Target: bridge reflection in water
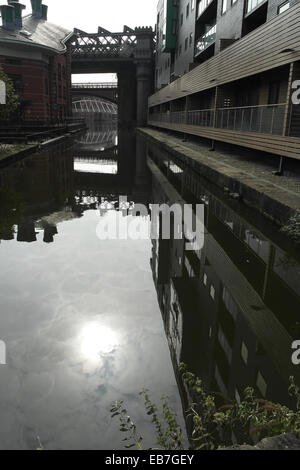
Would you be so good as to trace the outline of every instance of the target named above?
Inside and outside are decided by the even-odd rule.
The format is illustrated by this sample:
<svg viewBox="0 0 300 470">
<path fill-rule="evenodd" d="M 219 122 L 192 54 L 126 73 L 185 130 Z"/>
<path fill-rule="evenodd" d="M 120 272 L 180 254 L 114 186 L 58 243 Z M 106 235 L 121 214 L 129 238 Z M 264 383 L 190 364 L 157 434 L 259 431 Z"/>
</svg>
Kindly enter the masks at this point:
<svg viewBox="0 0 300 470">
<path fill-rule="evenodd" d="M 0 194 L 1 198 L 0 217 L 0 240 L 7 241 L 15 239 L 19 242 L 35 242 L 39 240 L 39 235 L 43 232 L 43 242 L 52 244 L 59 233 L 58 224 L 81 217 L 86 210 L 99 209 L 107 202 L 117 203 L 119 196 L 126 196 L 134 205 L 134 201 L 148 204 L 146 154 L 144 150 L 138 152 L 145 157 L 136 164 L 136 152 L 142 144 L 137 142 L 134 132 L 118 131 L 116 123 L 107 123 L 100 126 L 95 125 L 74 140 L 72 139 L 6 168 L 0 172 Z"/>
</svg>

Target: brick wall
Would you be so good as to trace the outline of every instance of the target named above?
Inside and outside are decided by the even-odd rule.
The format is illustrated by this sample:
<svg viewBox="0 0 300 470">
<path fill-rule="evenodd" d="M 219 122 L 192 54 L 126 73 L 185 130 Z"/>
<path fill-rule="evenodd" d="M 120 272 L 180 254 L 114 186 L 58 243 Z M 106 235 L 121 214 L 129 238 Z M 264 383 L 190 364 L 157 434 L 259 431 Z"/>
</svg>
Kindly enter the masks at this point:
<svg viewBox="0 0 300 470">
<path fill-rule="evenodd" d="M 13 79 L 16 91 L 20 99 L 20 106 L 15 117 L 18 119 L 26 121 L 41 121 L 60 120 L 70 116 L 71 112 L 71 58 L 69 49 L 65 55 L 58 55 L 50 57 L 50 62 L 25 59 L 17 59 L 10 57 L 0 56 L 0 64 L 5 73 Z"/>
</svg>

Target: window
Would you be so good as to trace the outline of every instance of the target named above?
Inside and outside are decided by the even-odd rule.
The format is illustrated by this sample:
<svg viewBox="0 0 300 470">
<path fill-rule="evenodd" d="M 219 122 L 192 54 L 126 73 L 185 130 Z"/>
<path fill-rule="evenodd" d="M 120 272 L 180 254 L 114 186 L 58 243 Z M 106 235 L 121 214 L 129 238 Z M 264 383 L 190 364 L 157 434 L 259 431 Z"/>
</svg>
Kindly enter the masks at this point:
<svg viewBox="0 0 300 470">
<path fill-rule="evenodd" d="M 210 290 L 210 297 L 213 299 L 211 300 L 215 300 L 215 289 L 213 285 L 211 285 Z"/>
<path fill-rule="evenodd" d="M 61 80 L 62 76 L 62 71 L 61 64 L 58 64 L 58 79 Z"/>
<path fill-rule="evenodd" d="M 203 283 L 206 287 L 207 285 L 207 283 L 208 279 L 207 274 L 204 274 L 203 279 Z"/>
<path fill-rule="evenodd" d="M 227 0 L 222 0 L 222 9 L 221 13 L 224 14 L 225 14 L 225 13 L 227 9 Z"/>
<path fill-rule="evenodd" d="M 248 349 L 245 343 L 243 342 L 242 341 L 241 352 L 241 356 L 246 366 L 248 365 L 248 358 L 249 356 Z"/>
<path fill-rule="evenodd" d="M 190 47 L 192 47 L 193 43 L 193 33 L 190 33 L 189 42 Z"/>
<path fill-rule="evenodd" d="M 172 34 L 175 35 L 176 35 L 177 31 L 177 20 L 175 19 L 173 19 L 172 24 Z"/>
<path fill-rule="evenodd" d="M 185 52 L 188 48 L 188 38 L 186 38 L 185 41 Z"/>
<path fill-rule="evenodd" d="M 278 7 L 278 14 L 280 14 L 284 12 L 290 8 L 290 2 L 288 1 L 286 2 L 285 2 Z"/>
<path fill-rule="evenodd" d="M 193 11 L 195 7 L 195 0 L 191 0 L 191 10 Z"/>
<path fill-rule="evenodd" d="M 22 65 L 22 61 L 21 59 L 7 58 L 5 60 L 5 64 L 9 65 L 13 65 L 18 66 Z"/>
<path fill-rule="evenodd" d="M 182 45 L 180 45 L 179 48 L 179 57 L 181 55 L 182 51 Z"/>
<path fill-rule="evenodd" d="M 278 81 L 273 81 L 275 82 L 271 82 L 269 86 L 269 91 L 268 104 L 278 104 L 279 100 L 280 88 L 280 82 Z"/>
<path fill-rule="evenodd" d="M 180 21 L 182 27 L 183 24 L 183 13 L 181 13 L 181 18 Z"/>
<path fill-rule="evenodd" d="M 190 9 L 190 5 L 188 2 L 186 9 L 186 18 L 190 17 L 189 16 Z"/>
</svg>

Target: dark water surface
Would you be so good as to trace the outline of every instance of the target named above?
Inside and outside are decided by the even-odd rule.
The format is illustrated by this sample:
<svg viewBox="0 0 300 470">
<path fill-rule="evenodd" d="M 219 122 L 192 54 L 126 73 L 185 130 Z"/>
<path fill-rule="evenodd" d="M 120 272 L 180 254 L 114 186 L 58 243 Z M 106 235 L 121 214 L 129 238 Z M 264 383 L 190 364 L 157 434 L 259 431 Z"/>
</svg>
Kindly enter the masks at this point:
<svg viewBox="0 0 300 470">
<path fill-rule="evenodd" d="M 0 257 L 1 274 L 0 289 L 0 337 L 7 344 L 7 366 L 0 366 L 0 449 L 36 449 L 38 436 L 46 449 L 110 449 L 123 447 L 117 424 L 111 422 L 109 410 L 112 400 L 124 399 L 132 416 L 150 445 L 152 437 L 138 393 L 146 386 L 156 401 L 165 393 L 170 395 L 176 408 L 180 409 L 179 398 L 150 267 L 151 241 L 100 241 L 95 234 L 100 219 L 98 206 L 102 199 L 117 200 L 118 193 L 113 194 L 120 182 L 120 194 L 131 200 L 135 197 L 134 150 L 134 136 L 126 138 L 128 143 L 124 173 L 121 162 L 122 177 L 110 173 L 118 158 L 116 147 L 116 130 L 108 128 L 88 133 L 73 149 L 70 142 L 33 157 L 1 171 L 1 234 Z"/>
<path fill-rule="evenodd" d="M 229 200 L 167 154 L 130 133 L 107 127 L 91 129 L 83 136 L 26 159 L 0 171 L 0 339 L 7 345 L 7 365 L 0 368 L 0 449 L 36 449 L 39 437 L 46 449 L 118 449 L 123 448 L 117 422 L 111 422 L 109 411 L 112 400 L 124 399 L 148 446 L 153 445 L 153 436 L 138 393 L 145 387 L 150 389 L 153 399 L 157 401 L 165 393 L 181 418 L 181 402 L 176 380 L 179 362 L 183 361 L 202 378 L 206 387 L 239 400 L 245 387 L 253 385 L 258 395 L 294 406 L 288 394 L 288 378 L 292 373 L 299 380 L 299 369 L 291 363 L 291 342 L 300 338 L 299 264 L 295 254 L 269 223 L 264 223 L 249 210 Z M 102 217 L 110 217 L 121 195 L 133 203 L 173 203 L 174 193 L 161 183 L 164 176 L 187 203 L 205 203 L 205 244 L 201 250 L 186 251 L 185 240 L 100 240 L 95 232 Z M 141 217 L 141 224 L 149 225 L 149 217 Z M 150 171 L 147 167 L 147 155 L 150 159 Z"/>
</svg>

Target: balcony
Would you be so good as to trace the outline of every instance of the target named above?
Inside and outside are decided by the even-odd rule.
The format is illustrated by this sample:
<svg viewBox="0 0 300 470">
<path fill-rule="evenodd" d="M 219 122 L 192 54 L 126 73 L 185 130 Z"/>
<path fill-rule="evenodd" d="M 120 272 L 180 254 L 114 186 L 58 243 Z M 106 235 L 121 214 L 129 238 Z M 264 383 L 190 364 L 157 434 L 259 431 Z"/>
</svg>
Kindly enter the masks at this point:
<svg viewBox="0 0 300 470">
<path fill-rule="evenodd" d="M 214 123 L 214 114 L 215 114 L 213 109 L 203 109 L 205 110 L 201 110 L 189 111 L 188 114 L 187 118 L 188 120 L 187 124 L 191 125 L 195 125 L 209 127 L 213 127 Z"/>
<path fill-rule="evenodd" d="M 277 104 L 275 105 L 266 105 L 246 107 L 228 108 L 218 109 L 216 113 L 216 126 L 217 128 L 259 133 L 277 135 L 282 135 L 283 131 L 283 126 L 286 104 Z"/>
<path fill-rule="evenodd" d="M 216 24 L 210 28 L 207 32 L 196 41 L 195 52 L 195 58 L 211 45 L 215 42 L 216 38 Z"/>
<path fill-rule="evenodd" d="M 274 105 L 266 105 L 246 107 L 225 108 L 197 110 L 185 112 L 184 111 L 172 113 L 157 113 L 149 115 L 149 122 L 154 123 L 176 124 L 223 129 L 228 130 L 250 132 L 264 134 L 279 135 L 283 135 L 284 125 L 284 120 L 286 104 L 276 104 Z"/>
</svg>

